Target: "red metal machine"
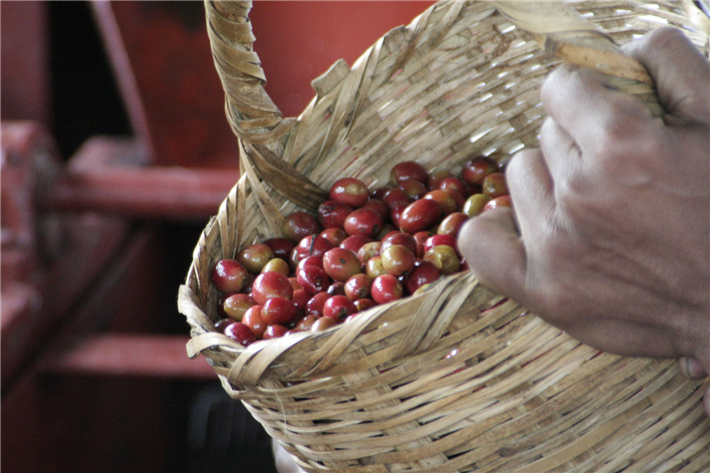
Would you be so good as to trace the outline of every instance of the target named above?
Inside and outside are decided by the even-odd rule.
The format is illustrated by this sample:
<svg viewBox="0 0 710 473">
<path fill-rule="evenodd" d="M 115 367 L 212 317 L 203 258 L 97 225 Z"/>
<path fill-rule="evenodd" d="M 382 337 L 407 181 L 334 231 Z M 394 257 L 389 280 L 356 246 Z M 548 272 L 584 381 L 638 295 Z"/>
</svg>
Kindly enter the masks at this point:
<svg viewBox="0 0 710 473">
<path fill-rule="evenodd" d="M 222 87 L 212 64 L 202 2 L 1 2 L 2 38 L 2 297 L 1 340 L 2 356 L 2 471 L 6 473 L 66 472 L 127 472 L 274 471 L 266 439 L 232 401 L 220 413 L 211 408 L 225 399 L 215 375 L 204 360 L 188 360 L 185 351 L 188 327 L 176 309 L 176 290 L 185 275 L 200 231 L 238 178 L 237 144 L 224 115 Z M 267 91 L 286 116 L 296 116 L 313 96 L 310 82 L 340 57 L 351 63 L 390 28 L 408 23 L 431 2 L 256 2 L 251 17 L 257 39 L 255 46 L 270 82 Z M 129 124 L 120 134 L 100 128 L 107 115 Z M 92 81 L 87 72 L 100 68 L 104 60 L 108 81 Z M 117 104 L 91 94 L 108 87 L 119 97 Z M 82 49 L 93 42 L 105 54 L 97 59 Z M 78 146 L 68 142 L 69 131 L 82 137 Z"/>
</svg>

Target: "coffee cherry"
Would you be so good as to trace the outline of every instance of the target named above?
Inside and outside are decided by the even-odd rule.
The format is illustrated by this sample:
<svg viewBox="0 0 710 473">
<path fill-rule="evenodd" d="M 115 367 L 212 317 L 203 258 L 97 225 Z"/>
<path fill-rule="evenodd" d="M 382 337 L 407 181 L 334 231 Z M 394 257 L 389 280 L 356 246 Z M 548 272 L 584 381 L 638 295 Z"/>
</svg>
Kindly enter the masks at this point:
<svg viewBox="0 0 710 473">
<path fill-rule="evenodd" d="M 325 303 L 331 296 L 325 292 L 319 292 L 312 296 L 312 297 L 308 302 L 306 306 L 306 315 L 315 315 L 319 317 L 323 317 L 323 308 Z"/>
<path fill-rule="evenodd" d="M 442 274 L 447 275 L 457 272 L 460 268 L 460 259 L 455 249 L 448 245 L 438 245 L 426 252 L 423 259 L 432 263 L 440 270 Z"/>
<path fill-rule="evenodd" d="M 235 341 L 244 346 L 247 346 L 257 340 L 250 328 L 244 324 L 240 322 L 234 322 L 225 328 L 224 334 Z"/>
<path fill-rule="evenodd" d="M 372 299 L 379 304 L 384 304 L 402 298 L 403 294 L 403 286 L 396 277 L 390 274 L 383 274 L 374 279 L 371 289 Z"/>
<path fill-rule="evenodd" d="M 368 261 L 375 256 L 379 256 L 381 252 L 382 242 L 380 241 L 372 241 L 361 246 L 357 253 L 358 258 L 362 267 L 365 267 Z"/>
<path fill-rule="evenodd" d="M 252 290 L 252 298 L 260 305 L 264 305 L 269 298 L 280 297 L 290 300 L 293 294 L 293 287 L 289 281 L 287 276 L 277 272 L 272 271 L 258 275 L 255 281 Z"/>
<path fill-rule="evenodd" d="M 243 265 L 236 260 L 232 259 L 222 259 L 215 264 L 210 273 L 210 279 L 215 287 L 220 291 L 225 293 L 241 291 L 246 282 L 247 270 Z"/>
<path fill-rule="evenodd" d="M 280 258 L 273 258 L 262 268 L 261 272 L 275 271 L 285 275 L 288 277 L 290 273 L 290 268 L 288 263 L 284 260 Z"/>
<path fill-rule="evenodd" d="M 453 197 L 452 193 L 457 191 L 451 190 L 448 192 L 445 190 L 435 189 L 437 190 L 430 191 L 422 197 L 422 198 L 435 200 L 441 204 L 443 214 L 446 215 L 456 211 L 458 209 L 458 205 L 457 201 Z"/>
<path fill-rule="evenodd" d="M 452 235 L 440 234 L 429 236 L 424 245 L 424 251 L 426 252 L 439 245 L 446 245 L 450 246 L 456 250 L 458 247 L 456 237 Z"/>
<path fill-rule="evenodd" d="M 350 206 L 346 204 L 332 200 L 330 200 L 320 204 L 318 208 L 318 218 L 319 222 L 323 228 L 343 228 L 345 219 L 354 209 Z"/>
<path fill-rule="evenodd" d="M 512 201 L 509 195 L 505 195 L 503 196 L 497 197 L 488 202 L 484 207 L 483 211 L 487 211 L 496 208 L 500 207 L 504 207 L 513 208 Z"/>
<path fill-rule="evenodd" d="M 335 227 L 330 227 L 332 228 L 327 228 L 320 233 L 320 235 L 331 243 L 335 247 L 340 245 L 344 239 L 348 237 L 347 233 L 345 232 L 343 228 Z"/>
<path fill-rule="evenodd" d="M 356 300 L 370 297 L 370 292 L 373 279 L 365 273 L 359 273 L 354 275 L 346 281 L 344 286 L 345 294 L 348 298 L 354 301 Z"/>
<path fill-rule="evenodd" d="M 307 256 L 318 255 L 324 255 L 329 250 L 333 248 L 332 243 L 324 237 L 319 234 L 315 234 L 304 237 L 294 249 L 298 256 L 299 261 Z"/>
<path fill-rule="evenodd" d="M 214 324 L 215 330 L 220 333 L 224 333 L 225 328 L 229 325 L 235 322 L 235 320 L 228 317 L 219 320 Z"/>
<path fill-rule="evenodd" d="M 356 307 L 350 299 L 343 295 L 335 295 L 325 301 L 323 309 L 323 317 L 332 317 L 338 321 L 342 321 L 350 315 L 357 311 Z"/>
<path fill-rule="evenodd" d="M 399 225 L 401 230 L 413 234 L 417 232 L 425 230 L 431 227 L 440 219 L 442 212 L 441 205 L 436 201 L 429 199 L 419 199 L 404 209 L 399 219 Z"/>
<path fill-rule="evenodd" d="M 405 287 L 408 294 L 413 294 L 421 287 L 427 284 L 431 284 L 441 277 L 441 272 L 432 262 L 424 260 L 418 260 L 412 272 L 408 274 L 405 280 Z"/>
<path fill-rule="evenodd" d="M 403 204 L 408 205 L 412 200 L 401 188 L 395 187 L 387 191 L 382 198 L 382 201 L 390 211 L 399 204 Z"/>
<path fill-rule="evenodd" d="M 348 235 L 364 235 L 369 237 L 373 237 L 378 234 L 383 224 L 383 221 L 379 213 L 374 210 L 366 208 L 361 208 L 356 210 L 355 210 L 348 215 L 344 223 L 344 228 Z"/>
<path fill-rule="evenodd" d="M 457 191 L 463 195 L 466 195 L 467 189 L 466 185 L 463 181 L 456 177 L 450 177 L 445 179 L 440 183 L 439 188 L 440 190 L 444 190 L 449 188 Z"/>
<path fill-rule="evenodd" d="M 388 234 L 382 239 L 381 246 L 381 251 L 392 245 L 402 245 L 409 249 L 412 253 L 416 255 L 417 251 L 417 244 L 415 239 L 413 235 L 409 233 L 397 231 L 393 231 Z"/>
<path fill-rule="evenodd" d="M 383 222 L 389 221 L 389 210 L 387 206 L 381 200 L 373 199 L 372 198 L 366 202 L 361 208 L 365 209 L 369 209 L 374 211 L 379 214 Z"/>
<path fill-rule="evenodd" d="M 461 212 L 454 212 L 446 217 L 438 226 L 437 233 L 443 235 L 449 235 L 456 236 L 458 233 L 461 227 L 469 218 L 467 215 Z"/>
<path fill-rule="evenodd" d="M 296 275 L 298 281 L 305 291 L 312 295 L 324 291 L 331 283 L 330 278 L 323 268 L 320 268 L 316 266 L 309 265 L 298 268 Z"/>
<path fill-rule="evenodd" d="M 248 308 L 257 304 L 251 295 L 240 293 L 236 293 L 225 298 L 222 305 L 223 312 L 230 318 L 237 321 L 241 321 Z"/>
<path fill-rule="evenodd" d="M 344 284 L 343 282 L 339 281 L 333 281 L 328 287 L 325 292 L 330 295 L 332 296 L 337 295 L 345 295 Z"/>
<path fill-rule="evenodd" d="M 341 248 L 333 248 L 325 253 L 323 257 L 323 267 L 328 276 L 337 281 L 344 282 L 354 275 L 361 272 L 362 266 L 358 255 L 349 250 Z"/>
<path fill-rule="evenodd" d="M 453 198 L 456 203 L 456 211 L 461 211 L 464 205 L 466 198 L 473 192 L 472 188 L 468 187 L 466 194 L 463 194 L 457 190 L 452 187 L 441 189 L 441 190 Z"/>
<path fill-rule="evenodd" d="M 249 327 L 257 339 L 261 339 L 266 329 L 267 325 L 261 315 L 262 306 L 256 305 L 251 307 L 245 312 L 241 322 Z"/>
<path fill-rule="evenodd" d="M 366 185 L 361 180 L 354 178 L 343 178 L 336 181 L 331 187 L 329 195 L 331 200 L 347 205 L 353 208 L 357 208 L 363 205 L 369 198 L 369 191 Z"/>
<path fill-rule="evenodd" d="M 379 276 L 387 273 L 383 265 L 382 261 L 382 257 L 379 255 L 369 259 L 366 265 L 365 272 L 369 277 L 373 279 Z"/>
<path fill-rule="evenodd" d="M 301 288 L 302 289 L 295 289 L 291 299 L 298 312 L 301 314 L 305 314 L 306 310 L 307 304 L 311 297 L 305 290 Z"/>
<path fill-rule="evenodd" d="M 499 166 L 495 161 L 489 158 L 481 156 L 478 156 L 471 159 L 464 164 L 462 171 L 462 178 L 469 184 L 481 185 L 485 177 L 488 175 L 499 171 Z"/>
<path fill-rule="evenodd" d="M 299 242 L 305 237 L 309 235 L 320 233 L 322 228 L 316 217 L 306 212 L 298 211 L 286 217 L 282 226 L 282 232 L 285 237 L 295 243 Z"/>
<path fill-rule="evenodd" d="M 450 177 L 454 177 L 452 173 L 448 170 L 439 170 L 432 173 L 431 174 L 427 182 L 429 190 L 438 190 L 442 182 L 446 179 Z"/>
<path fill-rule="evenodd" d="M 387 273 L 397 277 L 404 276 L 413 270 L 416 257 L 410 249 L 403 245 L 391 245 L 382 250 L 381 259 L 383 267 Z"/>
<path fill-rule="evenodd" d="M 403 213 L 409 205 L 406 203 L 397 203 L 390 211 L 390 219 L 397 229 L 401 229 L 401 224 L 400 220 Z"/>
<path fill-rule="evenodd" d="M 370 298 L 361 298 L 363 299 L 358 299 L 354 301 L 354 304 L 356 308 L 358 313 L 369 309 L 376 306 L 377 304 L 375 301 Z"/>
<path fill-rule="evenodd" d="M 319 317 L 313 315 L 309 315 L 302 318 L 295 326 L 294 331 L 311 331 L 312 327 Z"/>
<path fill-rule="evenodd" d="M 311 332 L 316 332 L 323 331 L 334 326 L 338 324 L 338 322 L 335 318 L 329 317 L 321 317 L 315 321 L 311 327 Z"/>
<path fill-rule="evenodd" d="M 370 196 L 370 200 L 378 200 L 382 201 L 382 199 L 385 193 L 390 189 L 391 189 L 391 186 L 383 186 L 378 188 L 371 192 Z"/>
<path fill-rule="evenodd" d="M 432 236 L 432 233 L 428 231 L 422 231 L 414 233 L 413 237 L 416 243 L 416 253 L 417 258 L 422 258 L 425 252 L 425 244 L 428 238 Z"/>
<path fill-rule="evenodd" d="M 365 244 L 373 241 L 373 238 L 365 235 L 352 235 L 343 240 L 339 246 L 342 248 L 347 249 L 357 254 L 360 248 Z"/>
<path fill-rule="evenodd" d="M 430 176 L 422 165 L 413 161 L 404 161 L 393 166 L 390 173 L 390 181 L 393 186 L 398 186 L 407 181 L 414 180 L 426 184 Z"/>
<path fill-rule="evenodd" d="M 415 180 L 410 180 L 402 182 L 398 187 L 403 190 L 405 194 L 412 200 L 422 198 L 428 191 L 427 186 L 423 183 L 419 181 Z"/>
<path fill-rule="evenodd" d="M 388 234 L 393 231 L 398 231 L 398 230 L 395 226 L 390 223 L 385 223 L 378 234 L 374 237 L 376 241 L 377 240 L 380 241 Z"/>
<path fill-rule="evenodd" d="M 490 197 L 485 194 L 481 193 L 476 193 L 467 198 L 464 204 L 463 208 L 463 212 L 469 217 L 474 217 L 478 215 L 483 211 L 484 207 L 491 199 Z"/>
<path fill-rule="evenodd" d="M 238 261 L 248 270 L 257 275 L 269 261 L 275 257 L 273 250 L 267 245 L 263 243 L 256 243 L 251 245 L 250 245 L 240 251 L 237 256 Z"/>
<path fill-rule="evenodd" d="M 275 338 L 279 338 L 283 336 L 288 332 L 288 328 L 282 325 L 276 324 L 274 325 L 268 325 L 263 335 L 262 339 L 266 340 Z"/>
<path fill-rule="evenodd" d="M 492 198 L 503 196 L 508 194 L 508 190 L 504 174 L 499 172 L 498 172 L 487 175 L 484 179 L 482 186 L 482 190 L 484 194 Z"/>
<path fill-rule="evenodd" d="M 291 252 L 295 246 L 294 242 L 286 238 L 271 238 L 264 241 L 264 243 L 270 247 L 274 253 L 275 257 L 288 261 Z"/>
<path fill-rule="evenodd" d="M 323 255 L 312 255 L 304 258 L 299 261 L 297 268 L 300 268 L 306 266 L 315 266 L 323 269 Z"/>
<path fill-rule="evenodd" d="M 261 316 L 265 323 L 271 325 L 276 324 L 285 325 L 292 321 L 297 316 L 297 310 L 292 301 L 281 297 L 274 297 L 269 299 L 268 299 L 261 309 Z"/>
</svg>

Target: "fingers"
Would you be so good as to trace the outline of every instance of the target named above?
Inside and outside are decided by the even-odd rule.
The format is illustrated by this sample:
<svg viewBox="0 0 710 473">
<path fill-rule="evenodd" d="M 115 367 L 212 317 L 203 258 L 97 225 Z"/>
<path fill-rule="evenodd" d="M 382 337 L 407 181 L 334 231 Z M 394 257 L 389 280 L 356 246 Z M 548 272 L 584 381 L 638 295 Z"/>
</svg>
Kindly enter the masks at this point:
<svg viewBox="0 0 710 473">
<path fill-rule="evenodd" d="M 577 144 L 567 132 L 553 119 L 548 117 L 544 122 L 541 128 L 540 145 L 545 162 L 553 181 L 559 182 L 572 180 L 575 175 L 579 173 L 585 164 L 582 159 L 581 152 Z"/>
<path fill-rule="evenodd" d="M 554 188 L 553 178 L 546 162 L 548 157 L 539 150 L 535 149 L 519 152 L 508 164 L 506 170 L 506 180 L 514 207 L 520 233 L 525 242 L 531 242 L 546 236 L 540 232 L 546 227 L 542 223 L 553 218 L 555 207 L 553 186 Z M 559 157 L 558 161 L 565 161 Z"/>
<path fill-rule="evenodd" d="M 511 208 L 498 208 L 486 212 L 477 217 L 470 219 L 461 229 L 458 238 L 458 245 L 469 266 L 479 280 L 487 286 L 519 301 L 524 292 L 525 268 L 525 250 L 516 230 L 514 216 Z"/>
<path fill-rule="evenodd" d="M 687 377 L 691 379 L 696 379 L 701 378 L 708 375 L 702 365 L 699 361 L 692 358 L 685 357 L 681 357 L 678 361 L 681 372 Z"/>
<path fill-rule="evenodd" d="M 709 375 L 699 361 L 692 358 L 682 357 L 678 359 L 679 368 L 683 375 L 691 379 L 697 379 L 705 377 Z M 703 407 L 707 415 L 710 416 L 710 385 L 708 385 L 704 397 Z"/>
<path fill-rule="evenodd" d="M 548 115 L 553 118 L 578 145 L 584 153 L 593 156 L 598 155 L 600 143 L 606 142 L 609 136 L 622 136 L 627 137 L 636 130 L 644 129 L 642 125 L 651 119 L 650 111 L 637 99 L 629 95 L 612 89 L 602 74 L 590 69 L 568 65 L 563 65 L 554 70 L 546 79 L 541 90 L 542 103 Z"/>
<path fill-rule="evenodd" d="M 544 239 L 545 222 L 553 218 L 555 206 L 553 196 L 553 183 L 541 152 L 537 150 L 528 150 L 517 154 L 508 164 L 506 173 L 509 190 L 515 211 L 505 208 L 486 212 L 466 223 L 459 233 L 458 244 L 469 266 L 480 281 L 492 288 L 524 304 L 534 297 L 526 283 L 527 263 L 526 247 Z"/>
<path fill-rule="evenodd" d="M 623 51 L 640 61 L 646 68 L 655 81 L 660 102 L 671 115 L 706 123 L 710 123 L 710 64 L 678 28 L 662 27 L 649 33 L 639 40 L 624 45 Z"/>
</svg>

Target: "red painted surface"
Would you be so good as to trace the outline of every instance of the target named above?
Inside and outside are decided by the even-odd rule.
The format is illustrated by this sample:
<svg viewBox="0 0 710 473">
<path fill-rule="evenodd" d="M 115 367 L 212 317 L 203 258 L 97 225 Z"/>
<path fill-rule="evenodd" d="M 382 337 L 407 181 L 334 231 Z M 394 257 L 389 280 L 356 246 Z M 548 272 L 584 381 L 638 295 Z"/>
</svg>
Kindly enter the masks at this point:
<svg viewBox="0 0 710 473">
<path fill-rule="evenodd" d="M 69 166 L 60 173 L 41 197 L 40 205 L 45 210 L 74 212 L 89 211 L 135 218 L 204 223 L 213 215 L 217 213 L 220 205 L 239 178 L 239 170 L 232 168 L 221 169 L 187 168 L 176 166 L 134 166 L 123 163 L 127 157 L 140 154 L 134 141 L 103 139 L 93 139 L 83 147 L 83 152 L 98 156 L 119 158 L 95 163 L 90 166 Z"/>
<path fill-rule="evenodd" d="M 315 94 L 310 82 L 327 71 L 338 59 L 343 59 L 351 66 L 371 46 L 388 31 L 400 25 L 407 25 L 434 2 L 425 1 L 256 1 L 250 15 L 256 40 L 254 48 L 260 58 L 267 80 L 266 91 L 285 116 L 297 116 L 304 110 Z"/>
<path fill-rule="evenodd" d="M 0 112 L 2 120 L 33 120 L 48 123 L 51 111 L 49 102 L 50 78 L 48 63 L 48 19 L 46 2 L 33 1 L 31 2 L 1 2 L 0 7 L 0 41 L 2 45 L 2 53 L 0 61 L 0 69 L 2 88 L 0 99 Z"/>
<path fill-rule="evenodd" d="M 226 120 L 224 109 L 224 94 L 213 63 L 204 18 L 203 2 L 172 2 L 132 1 L 128 2 L 112 2 L 110 6 L 123 42 L 132 77 L 119 77 L 119 81 L 125 83 L 134 80 L 146 119 L 146 125 L 153 153 L 152 162 L 159 165 L 178 165 L 188 167 L 238 167 L 238 149 L 236 140 Z M 113 60 L 121 60 L 120 53 L 108 50 Z M 132 96 L 125 97 L 125 102 L 132 103 L 137 99 Z"/>
<path fill-rule="evenodd" d="M 215 373 L 204 357 L 199 357 L 196 361 L 186 357 L 186 346 L 190 336 L 163 335 L 104 334 L 90 336 L 76 340 L 70 347 L 46 359 L 42 367 L 42 371 L 58 375 L 91 375 L 122 376 L 176 379 L 189 379 L 215 381 Z"/>
<path fill-rule="evenodd" d="M 155 163 L 208 167 L 237 166 L 237 146 L 224 114 L 224 93 L 212 60 L 202 2 L 169 2 L 135 1 L 131 2 L 112 2 L 111 7 L 134 77 L 118 77 L 123 84 L 135 80 L 147 122 Z M 434 2 L 427 1 L 318 1 L 256 1 L 250 15 L 256 39 L 254 49 L 259 56 L 267 78 L 266 90 L 285 116 L 298 116 L 315 95 L 310 83 L 339 59 L 345 59 L 350 65 L 385 33 L 395 27 L 408 24 Z M 120 63 L 123 59 L 123 51 L 114 52 L 114 61 Z M 125 99 L 130 104 L 136 100 L 130 96 Z"/>
</svg>

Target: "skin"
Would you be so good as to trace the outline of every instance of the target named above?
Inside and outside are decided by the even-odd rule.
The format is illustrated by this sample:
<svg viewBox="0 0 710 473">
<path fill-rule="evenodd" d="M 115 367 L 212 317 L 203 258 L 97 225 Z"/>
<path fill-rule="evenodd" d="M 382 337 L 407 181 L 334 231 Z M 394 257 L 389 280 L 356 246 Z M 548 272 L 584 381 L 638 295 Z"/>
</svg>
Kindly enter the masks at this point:
<svg viewBox="0 0 710 473">
<path fill-rule="evenodd" d="M 548 116 L 541 130 L 540 148 L 521 151 L 508 163 L 506 175 L 515 212 L 507 208 L 496 209 L 470 220 L 459 233 L 459 245 L 471 269 L 483 283 L 520 302 L 552 324 L 593 347 L 621 355 L 679 359 L 681 370 L 689 377 L 703 377 L 710 373 L 710 76 L 710 64 L 677 29 L 661 28 L 625 46 L 625 52 L 643 63 L 655 81 L 660 102 L 668 114 L 654 119 L 640 101 L 609 87 L 603 76 L 589 69 L 563 65 L 548 76 L 541 91 L 541 100 Z M 704 408 L 710 416 L 710 388 L 704 398 Z"/>
<path fill-rule="evenodd" d="M 279 473 L 305 473 L 305 471 L 299 467 L 294 459 L 276 440 L 272 440 L 272 448 L 273 450 L 276 468 Z"/>
</svg>

